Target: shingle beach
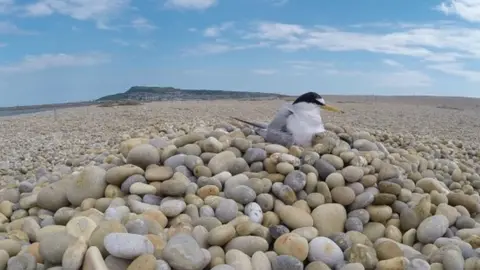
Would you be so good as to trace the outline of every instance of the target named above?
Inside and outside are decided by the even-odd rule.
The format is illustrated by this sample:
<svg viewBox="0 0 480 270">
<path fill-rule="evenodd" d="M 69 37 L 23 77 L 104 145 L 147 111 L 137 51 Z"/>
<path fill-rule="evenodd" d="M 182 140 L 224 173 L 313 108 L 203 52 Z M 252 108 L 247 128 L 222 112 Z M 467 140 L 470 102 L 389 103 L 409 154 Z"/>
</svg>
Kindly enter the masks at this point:
<svg viewBox="0 0 480 270">
<path fill-rule="evenodd" d="M 327 132 L 316 137 L 313 148 L 289 147 L 267 143 L 248 126 L 228 118 L 233 116 L 256 121 L 269 121 L 284 100 L 241 100 L 156 102 L 135 106 L 104 107 L 88 106 L 0 118 L 0 269 L 177 270 L 361 270 L 365 269 L 392 270 L 480 270 L 480 101 L 473 99 L 437 98 L 325 97 L 327 101 L 344 110 L 344 114 L 322 112 Z"/>
</svg>

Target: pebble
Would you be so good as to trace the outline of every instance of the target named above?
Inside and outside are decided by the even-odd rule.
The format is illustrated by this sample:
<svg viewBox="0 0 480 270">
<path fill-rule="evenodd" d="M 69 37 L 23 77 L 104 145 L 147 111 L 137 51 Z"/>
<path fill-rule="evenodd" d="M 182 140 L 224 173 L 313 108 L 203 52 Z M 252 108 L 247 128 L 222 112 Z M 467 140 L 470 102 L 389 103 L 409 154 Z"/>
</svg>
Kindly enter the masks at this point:
<svg viewBox="0 0 480 270">
<path fill-rule="evenodd" d="M 107 252 L 112 255 L 120 258 L 127 259 L 133 259 L 143 254 L 153 254 L 154 250 L 154 246 L 149 239 L 142 235 L 122 233 L 113 232 L 105 236 L 104 241 L 104 245 Z"/>
<path fill-rule="evenodd" d="M 257 251 L 261 251 L 264 252 L 268 250 L 269 245 L 267 241 L 261 237 L 257 236 L 239 236 L 237 237 L 236 237 L 231 240 L 225 245 L 224 250 L 228 252 L 228 251 L 233 249 L 235 250 L 239 250 L 246 254 L 246 255 L 251 256 Z"/>
<path fill-rule="evenodd" d="M 309 251 L 308 258 L 310 262 L 317 261 L 322 261 L 330 267 L 334 267 L 342 262 L 344 257 L 343 252 L 340 248 L 335 242 L 328 238 L 324 237 L 317 237 L 310 241 L 309 246 Z"/>
<path fill-rule="evenodd" d="M 287 233 L 282 235 L 275 240 L 274 246 L 274 250 L 277 254 L 282 255 L 289 255 L 294 257 L 301 261 L 303 261 L 307 258 L 309 250 L 308 241 L 304 238 L 297 234 L 293 233 Z"/>
<path fill-rule="evenodd" d="M 432 243 L 436 240 L 444 235 L 448 228 L 449 222 L 445 216 L 441 215 L 436 215 L 429 217 L 422 221 L 418 227 L 416 236 L 419 241 L 425 244 Z"/>
<path fill-rule="evenodd" d="M 197 270 L 203 269 L 208 262 L 205 254 L 200 247 L 193 237 L 187 234 L 179 233 L 174 236 L 169 240 L 167 244 L 163 250 L 162 255 L 163 259 L 174 269 Z"/>
<path fill-rule="evenodd" d="M 324 236 L 328 237 L 334 233 L 343 232 L 345 224 L 347 218 L 347 214 L 345 209 L 342 204 L 332 203 L 328 203 L 319 206 L 314 209 L 311 214 L 313 221 L 313 225 L 318 231 L 320 236 Z"/>
<path fill-rule="evenodd" d="M 237 204 L 234 200 L 230 199 L 223 199 L 221 203 L 219 204 L 215 210 L 215 216 L 223 223 L 229 222 L 235 218 L 237 214 L 238 208 Z"/>
<path fill-rule="evenodd" d="M 280 255 L 275 258 L 272 262 L 272 269 L 275 270 L 302 270 L 304 266 L 302 262 L 296 258 L 288 255 Z"/>
</svg>

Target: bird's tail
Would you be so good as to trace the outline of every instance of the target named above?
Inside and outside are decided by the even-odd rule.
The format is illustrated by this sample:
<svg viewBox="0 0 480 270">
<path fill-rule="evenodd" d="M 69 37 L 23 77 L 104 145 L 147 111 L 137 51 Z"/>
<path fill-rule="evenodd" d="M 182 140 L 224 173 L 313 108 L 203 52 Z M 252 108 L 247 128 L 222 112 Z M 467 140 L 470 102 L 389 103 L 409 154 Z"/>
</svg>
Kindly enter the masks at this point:
<svg viewBox="0 0 480 270">
<path fill-rule="evenodd" d="M 249 121 L 240 119 L 236 117 L 230 117 L 236 120 L 244 123 L 261 129 L 265 129 L 267 128 L 267 124 L 251 122 Z"/>
</svg>

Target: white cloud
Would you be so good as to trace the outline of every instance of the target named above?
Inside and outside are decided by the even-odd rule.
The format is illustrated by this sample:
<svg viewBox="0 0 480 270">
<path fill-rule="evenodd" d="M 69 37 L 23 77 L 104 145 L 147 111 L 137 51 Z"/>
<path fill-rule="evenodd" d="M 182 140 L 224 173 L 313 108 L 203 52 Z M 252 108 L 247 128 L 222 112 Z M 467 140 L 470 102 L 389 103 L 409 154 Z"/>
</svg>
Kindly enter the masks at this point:
<svg viewBox="0 0 480 270">
<path fill-rule="evenodd" d="M 292 61 L 287 61 L 286 64 L 287 64 L 292 68 L 298 70 L 316 70 L 334 67 L 332 63 L 315 61 L 305 60 L 294 60 Z"/>
<path fill-rule="evenodd" d="M 235 45 L 227 43 L 210 43 L 202 44 L 196 47 L 188 49 L 184 51 L 184 55 L 205 55 L 220 54 L 235 51 L 239 51 L 256 48 L 261 48 L 268 47 L 268 43 L 260 42 L 258 43 L 249 44 L 243 45 Z"/>
<path fill-rule="evenodd" d="M 131 22 L 133 28 L 140 31 L 150 31 L 156 29 L 157 27 L 149 22 L 146 18 L 140 17 L 135 19 Z"/>
<path fill-rule="evenodd" d="M 0 73 L 10 73 L 25 72 L 43 70 L 51 68 L 70 67 L 87 66 L 91 66 L 105 63 L 109 61 L 109 57 L 107 55 L 99 53 L 71 54 L 58 53 L 56 54 L 52 54 L 30 55 L 25 56 L 21 61 L 8 65 L 0 66 Z"/>
<path fill-rule="evenodd" d="M 0 48 L 5 47 L 8 45 L 5 43 L 0 42 Z"/>
<path fill-rule="evenodd" d="M 306 34 L 307 30 L 303 27 L 299 25 L 292 24 L 276 23 L 264 22 L 266 23 L 261 23 L 257 24 L 257 28 L 255 32 L 246 35 L 246 38 L 256 38 L 265 40 L 282 41 L 280 40 L 289 41 L 297 41 L 300 35 Z"/>
<path fill-rule="evenodd" d="M 255 69 L 251 71 L 254 73 L 260 75 L 272 75 L 277 73 L 277 70 L 271 69 Z"/>
<path fill-rule="evenodd" d="M 452 14 L 459 16 L 461 18 L 470 22 L 480 22 L 480 0 L 449 0 L 442 3 L 435 8 L 447 15 Z"/>
<path fill-rule="evenodd" d="M 204 10 L 209 8 L 212 7 L 217 4 L 217 0 L 168 0 L 165 2 L 165 6 L 169 8 L 183 9 L 200 10 Z"/>
<path fill-rule="evenodd" d="M 396 61 L 389 59 L 384 59 L 381 61 L 385 64 L 389 66 L 396 67 L 403 67 L 403 65 Z"/>
<path fill-rule="evenodd" d="M 459 63 L 440 63 L 442 64 L 437 64 L 426 66 L 429 68 L 435 70 L 440 71 L 444 73 L 453 75 L 465 78 L 466 79 L 473 82 L 480 82 L 480 71 L 470 70 L 466 69 L 463 64 Z"/>
<path fill-rule="evenodd" d="M 225 31 L 233 27 L 234 23 L 232 22 L 226 22 L 217 26 L 213 26 L 209 27 L 204 30 L 203 35 L 207 37 L 216 37 L 220 36 L 221 32 Z"/>
<path fill-rule="evenodd" d="M 120 46 L 125 47 L 137 47 L 143 49 L 148 49 L 152 47 L 153 46 L 152 42 L 146 41 L 134 41 L 136 40 L 128 41 L 123 39 L 115 38 L 117 39 L 113 39 L 112 42 Z"/>
<path fill-rule="evenodd" d="M 40 0 L 32 4 L 27 5 L 24 7 L 28 16 L 48 16 L 56 13 L 71 17 L 78 20 L 90 20 L 95 21 L 99 29 L 107 29 L 106 22 L 129 6 L 131 0 Z"/>
<path fill-rule="evenodd" d="M 456 26 L 444 26 L 436 28 L 408 28 L 386 33 L 357 32 L 325 27 L 308 27 L 300 25 L 271 22 L 257 23 L 253 31 L 246 34 L 243 38 L 249 40 L 253 40 L 272 43 L 272 46 L 285 51 L 295 51 L 307 49 L 316 49 L 335 52 L 354 51 L 360 51 L 390 55 L 402 55 L 429 61 L 441 62 L 475 58 L 480 59 L 480 29 Z"/>
</svg>

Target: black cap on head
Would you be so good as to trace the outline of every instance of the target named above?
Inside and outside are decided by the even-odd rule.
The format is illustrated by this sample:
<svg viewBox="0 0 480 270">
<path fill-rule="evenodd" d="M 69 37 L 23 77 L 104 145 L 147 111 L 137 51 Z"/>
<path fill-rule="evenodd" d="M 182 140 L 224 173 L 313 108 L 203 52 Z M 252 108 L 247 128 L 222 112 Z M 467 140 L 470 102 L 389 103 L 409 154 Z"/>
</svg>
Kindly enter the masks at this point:
<svg viewBox="0 0 480 270">
<path fill-rule="evenodd" d="M 311 103 L 319 105 L 325 105 L 319 100 L 322 100 L 322 97 L 318 94 L 314 92 L 307 92 L 298 97 L 293 103 L 294 104 L 302 102 Z"/>
</svg>

